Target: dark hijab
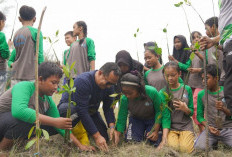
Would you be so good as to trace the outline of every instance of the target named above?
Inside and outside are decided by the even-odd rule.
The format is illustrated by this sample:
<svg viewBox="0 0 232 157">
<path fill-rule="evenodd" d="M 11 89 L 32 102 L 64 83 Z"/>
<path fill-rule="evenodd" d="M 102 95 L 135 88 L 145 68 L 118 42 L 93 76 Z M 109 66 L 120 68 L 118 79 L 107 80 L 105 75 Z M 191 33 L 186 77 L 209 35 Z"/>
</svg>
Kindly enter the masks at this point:
<svg viewBox="0 0 232 157">
<path fill-rule="evenodd" d="M 136 70 L 140 72 L 142 75 L 143 69 L 143 65 L 139 62 L 135 60 L 133 60 L 130 54 L 130 53 L 125 50 L 123 50 L 119 51 L 116 55 L 116 59 L 115 61 L 118 65 L 120 62 L 125 64 L 129 66 L 129 70 L 128 72 Z"/>
<path fill-rule="evenodd" d="M 188 50 L 184 50 L 184 48 L 189 48 L 188 44 L 187 43 L 186 38 L 182 35 L 176 35 L 178 36 L 174 36 L 174 42 L 175 44 L 175 40 L 177 37 L 180 41 L 182 45 L 181 49 L 180 50 L 176 50 L 175 46 L 174 45 L 173 52 L 173 57 L 177 60 L 182 63 L 186 63 L 188 60 L 190 56 L 190 51 Z"/>
</svg>

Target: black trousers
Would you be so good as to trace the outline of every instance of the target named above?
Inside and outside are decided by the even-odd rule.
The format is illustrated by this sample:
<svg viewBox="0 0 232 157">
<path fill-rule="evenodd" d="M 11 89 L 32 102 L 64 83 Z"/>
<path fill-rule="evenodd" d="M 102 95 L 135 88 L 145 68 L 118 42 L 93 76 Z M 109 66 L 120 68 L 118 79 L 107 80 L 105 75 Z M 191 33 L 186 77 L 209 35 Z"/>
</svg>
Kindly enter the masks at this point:
<svg viewBox="0 0 232 157">
<path fill-rule="evenodd" d="M 223 48 L 224 54 L 223 63 L 223 67 L 225 71 L 225 75 L 224 90 L 224 94 L 228 109 L 232 112 L 232 41 L 228 42 Z"/>
<path fill-rule="evenodd" d="M 11 112 L 0 113 L 0 142 L 4 137 L 8 139 L 15 139 L 22 138 L 26 139 L 28 138 L 28 134 L 30 130 L 36 124 L 31 124 L 17 119 L 12 116 Z M 40 128 L 45 130 L 48 131 L 49 135 L 54 135 L 58 133 L 55 129 L 54 127 L 49 126 L 41 125 Z M 34 136 L 33 134 L 32 137 Z"/>
<path fill-rule="evenodd" d="M 107 142 L 108 140 L 109 142 L 109 139 L 107 131 L 107 127 L 101 116 L 99 112 L 97 112 L 95 113 L 91 115 L 90 115 L 94 123 L 98 130 L 102 137 L 103 136 Z M 73 119 L 72 124 L 73 127 L 81 120 L 77 113 L 75 106 L 71 105 L 71 118 Z M 68 106 L 68 103 L 63 103 L 58 106 L 58 109 L 61 117 L 66 117 L 67 110 Z"/>
</svg>

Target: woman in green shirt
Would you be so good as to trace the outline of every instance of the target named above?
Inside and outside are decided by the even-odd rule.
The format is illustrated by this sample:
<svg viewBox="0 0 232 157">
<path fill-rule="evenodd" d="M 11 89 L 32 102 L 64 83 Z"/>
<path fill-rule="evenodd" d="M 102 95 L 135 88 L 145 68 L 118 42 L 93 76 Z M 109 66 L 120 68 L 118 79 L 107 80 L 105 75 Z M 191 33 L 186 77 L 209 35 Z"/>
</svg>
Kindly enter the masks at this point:
<svg viewBox="0 0 232 157">
<path fill-rule="evenodd" d="M 117 145 L 119 141 L 119 135 L 125 131 L 127 118 L 129 112 L 129 124 L 126 135 L 126 140 L 132 140 L 138 142 L 142 141 L 145 138 L 149 139 L 155 146 L 159 145 L 161 141 L 161 133 L 159 133 L 161 121 L 161 110 L 160 112 L 161 101 L 160 96 L 158 92 L 154 87 L 145 85 L 141 76 L 137 71 L 133 71 L 132 73 L 128 73 L 123 76 L 121 80 L 122 91 L 124 95 L 121 98 L 121 104 L 120 102 L 118 117 L 116 125 L 116 129 L 114 133 L 115 139 L 115 144 Z M 151 134 L 150 131 L 155 123 L 155 129 Z"/>
</svg>

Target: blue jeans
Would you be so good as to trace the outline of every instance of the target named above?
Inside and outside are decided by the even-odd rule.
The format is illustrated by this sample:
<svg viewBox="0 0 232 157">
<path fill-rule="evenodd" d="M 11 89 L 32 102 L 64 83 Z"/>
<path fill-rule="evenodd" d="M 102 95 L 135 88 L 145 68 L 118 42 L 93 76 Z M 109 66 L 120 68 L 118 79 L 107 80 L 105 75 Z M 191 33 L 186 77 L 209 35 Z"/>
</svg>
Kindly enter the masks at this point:
<svg viewBox="0 0 232 157">
<path fill-rule="evenodd" d="M 151 129 L 154 124 L 155 119 L 147 120 L 142 120 L 132 117 L 129 118 L 129 123 L 126 135 L 126 140 L 130 141 L 130 140 L 138 142 L 144 141 L 142 140 L 146 139 L 146 135 Z M 151 144 L 155 146 L 156 148 L 159 145 L 162 140 L 162 134 L 163 133 L 159 132 L 157 141 L 151 141 L 149 140 Z"/>
</svg>

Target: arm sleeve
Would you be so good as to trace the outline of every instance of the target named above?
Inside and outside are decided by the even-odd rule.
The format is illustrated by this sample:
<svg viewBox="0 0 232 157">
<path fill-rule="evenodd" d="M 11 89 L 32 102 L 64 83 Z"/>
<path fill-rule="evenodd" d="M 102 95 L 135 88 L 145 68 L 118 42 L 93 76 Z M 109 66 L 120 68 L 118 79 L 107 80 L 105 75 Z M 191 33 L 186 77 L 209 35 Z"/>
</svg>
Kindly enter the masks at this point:
<svg viewBox="0 0 232 157">
<path fill-rule="evenodd" d="M 34 92 L 34 87 L 33 87 L 31 82 L 22 82 L 15 85 L 12 90 L 12 109 L 11 107 L 12 112 L 12 116 L 17 119 L 26 122 L 30 123 L 34 123 L 36 119 L 36 114 L 35 110 L 28 107 L 28 104 L 30 99 Z"/>
<path fill-rule="evenodd" d="M 46 97 L 49 99 L 47 99 L 49 103 L 49 108 L 47 112 L 46 111 L 46 115 L 47 115 L 54 118 L 59 118 L 60 116 L 57 108 L 55 103 L 54 102 L 51 97 Z M 65 135 L 65 130 L 61 129 L 55 128 L 57 132 L 63 136 Z"/>
<path fill-rule="evenodd" d="M 148 85 L 147 77 L 149 73 L 151 70 L 152 69 L 148 70 L 146 73 L 145 71 L 144 78 L 145 85 Z"/>
<path fill-rule="evenodd" d="M 83 125 L 87 131 L 89 133 L 92 135 L 98 132 L 98 130 L 93 121 L 90 115 L 89 114 L 88 110 L 89 106 L 89 100 L 91 96 L 91 88 L 89 84 L 83 79 L 81 78 L 76 78 L 74 82 L 74 86 L 77 87 L 76 91 L 73 95 L 73 98 L 77 105 L 76 106 L 77 112 L 81 120 Z"/>
<path fill-rule="evenodd" d="M 11 53 L 10 57 L 8 61 L 8 65 L 10 68 L 13 63 L 14 63 L 16 55 L 16 50 L 14 49 Z"/>
<path fill-rule="evenodd" d="M 162 128 L 166 128 L 170 129 L 171 123 L 171 115 L 170 111 L 167 106 L 168 105 L 165 100 L 164 93 L 163 95 L 164 90 L 163 89 L 159 91 L 161 92 L 159 92 L 161 97 L 162 103 Z"/>
<path fill-rule="evenodd" d="M 66 65 L 66 57 L 65 57 L 68 50 L 65 50 L 64 52 L 63 65 Z"/>
<path fill-rule="evenodd" d="M 40 32 L 39 47 L 38 62 L 40 65 L 43 61 L 44 63 L 43 48 L 43 37 L 42 32 Z M 31 32 L 33 40 L 35 41 L 35 50 L 36 48 L 36 44 L 37 34 L 38 30 L 32 27 L 28 27 Z"/>
<path fill-rule="evenodd" d="M 111 123 L 115 123 L 115 119 L 113 109 L 111 106 L 112 102 L 113 102 L 113 98 L 108 95 L 110 95 L 114 93 L 113 87 L 109 89 L 108 88 L 107 93 L 104 98 L 103 103 L 103 109 L 105 118 L 107 122 L 107 124 Z"/>
<path fill-rule="evenodd" d="M 193 97 L 191 88 L 188 86 L 187 85 L 185 89 L 187 90 L 188 94 L 188 108 L 189 108 L 191 112 L 189 116 L 192 116 L 194 111 L 193 101 Z"/>
<path fill-rule="evenodd" d="M 116 124 L 116 130 L 122 133 L 125 131 L 127 119 L 128 111 L 128 100 L 124 94 L 121 98 L 119 108 L 118 116 Z"/>
<path fill-rule="evenodd" d="M 6 41 L 6 38 L 4 33 L 0 32 L 0 54 L 3 59 L 7 59 L 8 58 L 10 53 L 8 45 Z"/>
<path fill-rule="evenodd" d="M 187 71 L 187 70 L 191 65 L 191 60 L 190 59 L 184 64 L 185 63 L 178 62 L 178 64 L 181 70 Z"/>
<path fill-rule="evenodd" d="M 205 121 L 204 116 L 204 105 L 202 101 L 202 99 L 204 95 L 204 90 L 203 90 L 198 93 L 197 102 L 197 121 L 198 119 L 199 123 L 203 123 L 201 122 Z"/>
<path fill-rule="evenodd" d="M 96 58 L 95 45 L 93 40 L 89 38 L 86 38 L 86 40 L 88 51 L 88 59 L 89 61 L 96 60 Z"/>
<path fill-rule="evenodd" d="M 153 97 L 152 98 L 155 111 L 155 123 L 161 124 L 161 107 L 160 109 L 161 105 L 162 102 L 161 97 L 157 90 L 154 88 L 153 93 L 152 92 Z"/>
</svg>

